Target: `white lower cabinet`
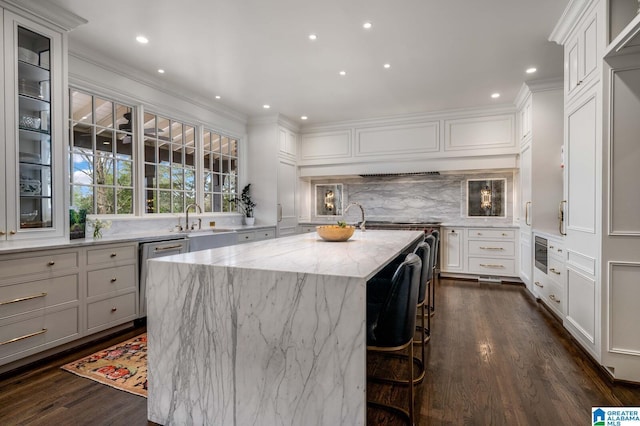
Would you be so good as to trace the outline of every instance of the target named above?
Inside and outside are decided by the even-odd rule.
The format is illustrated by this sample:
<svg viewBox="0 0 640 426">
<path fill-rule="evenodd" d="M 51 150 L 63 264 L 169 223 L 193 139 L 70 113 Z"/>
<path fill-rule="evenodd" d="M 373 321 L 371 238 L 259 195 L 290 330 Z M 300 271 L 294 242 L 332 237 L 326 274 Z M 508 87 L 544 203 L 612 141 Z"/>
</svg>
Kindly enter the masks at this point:
<svg viewBox="0 0 640 426">
<path fill-rule="evenodd" d="M 552 239 L 545 235 L 544 238 L 547 239 L 547 269 L 546 273 L 537 266 L 534 267 L 533 277 L 534 285 L 534 295 L 548 307 L 564 322 L 565 315 L 567 311 L 567 293 L 565 257 L 565 253 L 563 243 L 559 240 Z"/>
<path fill-rule="evenodd" d="M 137 317 L 138 295 L 137 242 L 113 244 L 99 244 L 71 249 L 41 250 L 24 253 L 0 254 L 0 366 L 9 364 L 104 330 L 132 321 Z"/>
<path fill-rule="evenodd" d="M 505 277 L 517 277 L 517 234 L 515 229 L 509 228 L 485 228 L 479 227 L 465 228 L 442 227 L 442 256 L 441 273 L 455 273 L 468 274 L 478 277 L 492 276 Z"/>
<path fill-rule="evenodd" d="M 276 231 L 275 228 L 266 228 L 250 231 L 237 231 L 237 242 L 238 244 L 275 238 Z"/>
</svg>

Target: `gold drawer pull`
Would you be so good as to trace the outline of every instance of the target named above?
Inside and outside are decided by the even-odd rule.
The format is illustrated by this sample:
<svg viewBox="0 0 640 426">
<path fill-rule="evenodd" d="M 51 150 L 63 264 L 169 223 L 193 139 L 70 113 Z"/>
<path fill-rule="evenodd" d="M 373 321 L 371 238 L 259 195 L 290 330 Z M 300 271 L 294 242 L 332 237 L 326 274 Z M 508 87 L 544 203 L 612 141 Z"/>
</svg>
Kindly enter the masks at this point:
<svg viewBox="0 0 640 426">
<path fill-rule="evenodd" d="M 8 340 L 9 341 L 0 342 L 0 346 L 12 343 L 32 337 L 42 334 L 48 331 L 46 330 L 48 329 L 42 329 L 42 330 L 32 333 Z"/>
<path fill-rule="evenodd" d="M 11 230 L 9 233 L 11 234 L 9 235 L 15 235 L 16 233 L 16 231 L 15 230 Z"/>
<path fill-rule="evenodd" d="M 537 281 L 533 283 L 535 284 L 535 285 L 541 288 L 544 288 L 544 286 L 538 282 Z"/>
<path fill-rule="evenodd" d="M 480 249 L 489 250 L 504 250 L 504 248 L 500 247 L 485 247 L 481 246 Z"/>
<path fill-rule="evenodd" d="M 550 294 L 549 296 L 549 300 L 550 299 L 555 302 L 558 303 L 560 303 L 560 301 L 554 294 Z"/>
<path fill-rule="evenodd" d="M 116 257 L 117 255 L 117 253 L 111 253 L 110 256 L 112 258 Z"/>
<path fill-rule="evenodd" d="M 0 306 L 19 302 L 24 301 L 40 298 L 47 296 L 47 293 L 43 293 L 35 295 L 27 296 L 8 301 L 0 302 Z"/>
<path fill-rule="evenodd" d="M 477 235 L 480 236 L 483 234 L 481 232 L 477 232 Z"/>
<path fill-rule="evenodd" d="M 250 236 L 245 236 L 245 239 L 248 239 L 249 237 Z"/>
<path fill-rule="evenodd" d="M 480 264 L 481 267 L 492 268 L 504 268 L 504 265 L 498 264 Z"/>
<path fill-rule="evenodd" d="M 118 278 L 114 277 L 110 279 L 111 283 L 113 283 L 117 281 L 117 279 Z"/>
<path fill-rule="evenodd" d="M 557 249 L 558 253 L 562 253 L 562 249 L 559 248 Z"/>
<path fill-rule="evenodd" d="M 112 313 L 117 311 L 117 308 L 116 307 L 112 307 L 111 310 Z"/>
<path fill-rule="evenodd" d="M 0 236 L 3 236 L 7 234 L 3 231 L 1 230 L 0 230 Z"/>
<path fill-rule="evenodd" d="M 561 273 L 561 272 L 556 270 L 555 268 L 551 268 L 550 271 L 551 272 L 557 275 L 560 275 Z"/>
<path fill-rule="evenodd" d="M 510 234 L 504 233 L 502 233 L 502 236 L 506 236 L 505 237 L 509 235 Z"/>
<path fill-rule="evenodd" d="M 49 261 L 48 264 L 48 266 L 53 266 L 55 265 L 55 261 L 51 260 L 53 261 Z"/>
</svg>

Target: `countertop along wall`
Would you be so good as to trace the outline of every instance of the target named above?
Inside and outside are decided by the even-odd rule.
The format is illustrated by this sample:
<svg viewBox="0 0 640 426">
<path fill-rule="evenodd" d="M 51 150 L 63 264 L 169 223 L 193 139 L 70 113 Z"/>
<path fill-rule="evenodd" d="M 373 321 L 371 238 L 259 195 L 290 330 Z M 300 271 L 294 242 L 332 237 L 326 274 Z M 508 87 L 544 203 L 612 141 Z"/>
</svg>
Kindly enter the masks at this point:
<svg viewBox="0 0 640 426">
<path fill-rule="evenodd" d="M 310 187 L 311 195 L 310 222 L 317 223 L 336 222 L 341 216 L 315 216 L 315 184 L 343 183 L 344 201 L 343 210 L 351 202 L 358 202 L 364 207 L 367 221 L 426 222 L 440 222 L 444 225 L 457 226 L 514 226 L 513 206 L 514 194 L 514 170 L 504 171 L 481 171 L 460 173 L 450 172 L 430 175 L 374 177 L 355 177 L 312 180 Z M 504 178 L 507 182 L 507 194 L 506 217 L 467 217 L 467 197 L 466 180 L 471 179 L 486 179 Z M 345 218 L 346 222 L 356 222 L 360 220 L 360 209 L 351 208 Z"/>
</svg>

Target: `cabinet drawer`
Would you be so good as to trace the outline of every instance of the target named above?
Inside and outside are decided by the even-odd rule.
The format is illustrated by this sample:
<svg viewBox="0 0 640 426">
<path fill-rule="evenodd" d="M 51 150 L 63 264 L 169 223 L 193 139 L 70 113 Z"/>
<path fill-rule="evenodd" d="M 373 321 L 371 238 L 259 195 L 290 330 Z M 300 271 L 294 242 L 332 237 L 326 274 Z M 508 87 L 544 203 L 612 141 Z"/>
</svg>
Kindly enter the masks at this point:
<svg viewBox="0 0 640 426">
<path fill-rule="evenodd" d="M 23 257 L 14 259 L 0 260 L 0 278 L 16 277 L 26 275 L 32 275 L 74 268 L 78 267 L 78 252 L 58 253 L 53 252 L 50 254 L 34 255 L 27 257 Z"/>
<path fill-rule="evenodd" d="M 125 265 L 123 266 L 89 271 L 87 277 L 87 296 L 91 297 L 116 291 L 130 288 L 135 289 L 137 283 L 135 269 L 135 265 Z"/>
<path fill-rule="evenodd" d="M 300 226 L 300 233 L 308 233 L 317 231 L 315 226 L 308 226 L 304 225 L 306 226 Z"/>
<path fill-rule="evenodd" d="M 137 262 L 137 249 L 135 245 L 129 245 L 125 246 L 119 246 L 96 249 L 89 249 L 87 252 L 87 265 L 96 265 L 108 263 L 112 263 L 126 261 Z"/>
<path fill-rule="evenodd" d="M 564 287 L 564 282 L 566 274 L 565 271 L 565 267 L 564 262 L 554 257 L 550 256 L 548 258 L 548 275 L 550 279 L 554 281 L 558 284 Z"/>
<path fill-rule="evenodd" d="M 256 237 L 254 232 L 243 232 L 237 234 L 237 239 L 238 243 L 249 242 L 255 240 Z"/>
<path fill-rule="evenodd" d="M 565 302 L 562 290 L 558 285 L 550 280 L 544 281 L 544 287 L 540 293 L 540 299 L 558 315 L 562 318 L 564 317 L 565 308 L 564 306 Z"/>
<path fill-rule="evenodd" d="M 0 326 L 0 364 L 8 357 L 28 351 L 32 352 L 37 352 L 36 348 L 46 346 L 53 346 L 57 343 L 62 343 L 60 340 L 74 338 L 79 335 L 79 308 L 76 306 L 71 308 L 9 323 Z M 14 359 L 9 359 L 8 362 Z"/>
<path fill-rule="evenodd" d="M 493 229 L 479 228 L 475 229 L 471 227 L 468 231 L 468 238 L 472 239 L 476 239 L 480 238 L 482 239 L 487 238 L 496 239 L 515 240 L 515 230 L 511 229 Z"/>
<path fill-rule="evenodd" d="M 263 229 L 261 230 L 256 230 L 255 233 L 255 239 L 258 240 L 262 240 L 275 238 L 275 230 L 273 229 Z"/>
<path fill-rule="evenodd" d="M 511 276 L 515 274 L 515 259 L 502 258 L 498 259 L 494 258 L 468 257 L 469 265 L 469 272 L 474 273 L 498 275 L 506 275 Z"/>
<path fill-rule="evenodd" d="M 548 245 L 548 254 L 549 256 L 553 256 L 559 259 L 564 259 L 564 250 L 563 246 L 553 242 L 549 240 Z"/>
<path fill-rule="evenodd" d="M 87 318 L 89 330 L 106 325 L 113 326 L 120 322 L 124 322 L 128 319 L 135 319 L 136 313 L 136 302 L 135 293 L 129 293 L 127 294 L 118 296 L 88 304 L 87 309 Z"/>
<path fill-rule="evenodd" d="M 515 243 L 510 241 L 493 241 L 473 240 L 468 241 L 468 252 L 470 255 L 491 256 L 515 256 Z"/>
<path fill-rule="evenodd" d="M 79 281 L 78 274 L 22 283 L 0 287 L 0 319 L 43 308 L 57 305 L 63 303 L 78 300 L 79 288 Z"/>
</svg>

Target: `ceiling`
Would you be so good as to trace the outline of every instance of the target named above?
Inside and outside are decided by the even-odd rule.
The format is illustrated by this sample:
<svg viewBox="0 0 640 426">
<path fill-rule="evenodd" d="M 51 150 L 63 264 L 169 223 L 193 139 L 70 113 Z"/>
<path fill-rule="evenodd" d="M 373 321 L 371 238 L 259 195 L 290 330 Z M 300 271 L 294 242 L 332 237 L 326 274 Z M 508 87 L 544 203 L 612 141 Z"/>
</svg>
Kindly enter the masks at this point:
<svg viewBox="0 0 640 426">
<path fill-rule="evenodd" d="M 301 125 L 498 105 L 511 105 L 523 81 L 562 77 L 562 48 L 547 40 L 569 0 L 347 0 L 182 0 L 48 0 L 88 20 L 68 35 L 70 51 L 107 65 L 135 71 L 137 76 L 178 92 L 205 98 L 252 117 L 281 113 Z M 143 46 L 134 40 L 140 33 L 148 38 L 150 42 Z M 374 24 L 368 31 L 362 27 L 365 20 Z M 537 73 L 525 74 L 528 67 L 537 67 Z M 319 37 L 314 42 L 307 37 L 312 33 Z M 502 95 L 496 99 L 489 97 L 495 91 Z"/>
</svg>

